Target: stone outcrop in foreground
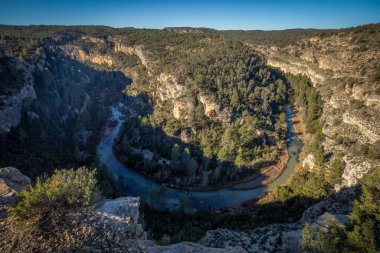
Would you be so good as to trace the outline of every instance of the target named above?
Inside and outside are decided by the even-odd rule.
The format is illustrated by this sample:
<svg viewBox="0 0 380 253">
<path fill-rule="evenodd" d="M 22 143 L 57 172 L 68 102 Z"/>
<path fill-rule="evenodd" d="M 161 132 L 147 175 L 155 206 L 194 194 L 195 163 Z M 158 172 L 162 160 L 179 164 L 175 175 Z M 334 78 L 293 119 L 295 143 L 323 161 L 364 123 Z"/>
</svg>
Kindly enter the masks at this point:
<svg viewBox="0 0 380 253">
<path fill-rule="evenodd" d="M 0 168 L 0 219 L 5 217 L 7 215 L 7 211 L 10 206 L 14 204 L 15 198 L 15 193 L 22 190 L 27 188 L 31 182 L 30 178 L 24 175 L 18 170 L 12 167 L 6 167 L 4 168 Z"/>
<path fill-rule="evenodd" d="M 1 236 L 0 247 L 0 252 L 54 252 L 58 251 L 101 252 L 150 252 L 155 253 L 168 252 L 223 253 L 231 252 L 234 253 L 246 252 L 239 247 L 214 248 L 191 242 L 182 242 L 177 244 L 166 246 L 158 246 L 152 240 L 148 240 L 147 235 L 139 221 L 139 213 L 140 197 L 122 197 L 114 199 L 106 199 L 97 204 L 96 207 L 84 208 L 74 212 L 65 213 L 63 221 L 59 225 L 50 227 L 49 232 L 43 231 L 20 231 L 16 229 L 14 218 L 6 214 L 11 208 L 15 201 L 15 193 L 27 188 L 32 181 L 15 168 L 10 167 L 0 168 L 0 232 Z"/>
</svg>

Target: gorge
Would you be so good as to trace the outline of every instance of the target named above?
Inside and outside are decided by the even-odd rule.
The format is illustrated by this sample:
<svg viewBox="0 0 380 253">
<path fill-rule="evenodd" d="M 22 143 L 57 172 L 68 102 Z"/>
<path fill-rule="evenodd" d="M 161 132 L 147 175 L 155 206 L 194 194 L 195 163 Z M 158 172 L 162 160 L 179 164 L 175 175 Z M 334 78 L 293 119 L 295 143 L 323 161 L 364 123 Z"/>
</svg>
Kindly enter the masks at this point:
<svg viewBox="0 0 380 253">
<path fill-rule="evenodd" d="M 122 176 L 128 189 L 129 195 L 142 197 L 144 202 L 148 204 L 153 208 L 160 210 L 180 211 L 191 212 L 203 210 L 210 211 L 226 207 L 235 206 L 241 204 L 242 202 L 258 198 L 264 194 L 267 189 L 273 189 L 277 186 L 282 185 L 291 175 L 297 162 L 302 143 L 295 134 L 291 121 L 291 111 L 289 106 L 286 107 L 286 121 L 288 125 L 288 129 L 287 149 L 289 154 L 289 158 L 285 167 L 281 171 L 280 176 L 274 179 L 275 180 L 267 185 L 259 186 L 261 185 L 251 186 L 248 182 L 248 186 L 254 189 L 232 189 L 225 189 L 199 192 L 195 191 L 178 190 L 154 183 L 149 180 L 125 167 L 118 161 L 113 152 L 113 148 L 114 142 L 120 130 L 122 122 L 120 118 L 122 114 L 117 107 L 122 107 L 122 104 L 112 107 L 112 113 L 113 117 L 117 122 L 116 126 L 110 129 L 105 135 L 98 145 L 98 154 L 102 163 L 113 173 L 115 178 Z"/>
<path fill-rule="evenodd" d="M 100 26 L 0 26 L 0 168 L 0 231 L 5 235 L 0 250 L 23 252 L 27 249 L 31 251 L 62 250 L 123 252 L 128 247 L 137 252 L 273 252 L 368 252 L 379 251 L 379 205 L 380 126 L 377 118 L 380 114 L 380 67 L 379 62 L 380 24 L 369 25 L 337 30 L 297 29 L 278 31 L 221 31 L 203 28 L 180 27 L 160 29 L 116 28 Z"/>
</svg>

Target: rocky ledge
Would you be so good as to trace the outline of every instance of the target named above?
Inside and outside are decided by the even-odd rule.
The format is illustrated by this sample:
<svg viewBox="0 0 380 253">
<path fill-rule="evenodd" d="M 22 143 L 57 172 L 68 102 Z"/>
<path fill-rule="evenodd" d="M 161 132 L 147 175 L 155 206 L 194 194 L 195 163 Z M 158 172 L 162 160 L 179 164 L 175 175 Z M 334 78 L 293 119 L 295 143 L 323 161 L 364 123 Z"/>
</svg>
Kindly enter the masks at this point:
<svg viewBox="0 0 380 253">
<path fill-rule="evenodd" d="M 28 177 L 24 175 L 18 170 L 12 167 L 7 167 L 3 168 L 0 168 L 0 219 L 6 217 L 8 208 L 14 204 L 15 198 L 15 193 L 21 190 L 25 189 L 30 185 L 31 181 Z"/>
<path fill-rule="evenodd" d="M 209 247 L 197 243 L 187 242 L 183 242 L 166 246 L 160 246 L 155 244 L 152 240 L 148 240 L 147 235 L 139 221 L 139 213 L 140 197 L 122 197 L 114 199 L 107 199 L 103 200 L 93 207 L 78 210 L 78 211 L 66 214 L 64 224 L 53 228 L 47 233 L 40 234 L 35 231 L 28 231 L 20 233 L 14 226 L 14 219 L 7 214 L 15 200 L 15 193 L 26 188 L 30 185 L 31 180 L 15 168 L 8 167 L 6 168 L 0 168 L 0 205 L 2 212 L 0 218 L 0 231 L 2 238 L 0 245 L 0 252 L 54 252 L 58 251 L 93 252 L 149 252 L 153 253 L 170 252 L 221 253 L 231 252 L 235 253 L 246 252 L 240 247 L 227 246 L 222 248 Z"/>
</svg>

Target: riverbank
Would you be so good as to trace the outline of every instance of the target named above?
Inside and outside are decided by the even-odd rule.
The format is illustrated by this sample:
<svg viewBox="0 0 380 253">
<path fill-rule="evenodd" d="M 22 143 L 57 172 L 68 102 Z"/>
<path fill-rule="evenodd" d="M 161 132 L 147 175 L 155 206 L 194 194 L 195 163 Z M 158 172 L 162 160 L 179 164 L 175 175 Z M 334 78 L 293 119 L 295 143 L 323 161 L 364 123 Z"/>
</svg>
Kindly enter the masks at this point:
<svg viewBox="0 0 380 253">
<path fill-rule="evenodd" d="M 301 139 L 303 143 L 307 143 L 307 142 L 310 138 L 310 137 L 306 132 L 306 130 L 304 122 L 302 115 L 303 114 L 301 110 L 297 107 L 293 105 L 292 108 L 292 115 L 291 120 L 294 130 L 295 134 Z M 264 195 L 258 199 L 253 201 L 248 201 L 242 204 L 246 207 L 250 207 L 254 206 L 252 205 L 269 203 L 273 201 L 275 197 L 275 189 L 271 190 L 270 190 Z M 296 164 L 294 168 L 294 172 L 299 172 L 302 168 L 300 162 Z M 304 149 L 302 148 L 299 154 L 299 159 L 301 162 L 304 157 Z M 283 185 L 285 185 L 283 186 L 289 185 L 289 181 L 291 180 L 292 176 L 290 176 Z"/>
<path fill-rule="evenodd" d="M 272 172 L 266 176 L 267 180 L 273 182 L 251 189 L 233 189 L 229 187 L 216 190 L 202 191 L 195 191 L 171 188 L 155 182 L 141 174 L 131 170 L 120 162 L 116 157 L 113 151 L 114 144 L 119 134 L 124 119 L 119 106 L 112 106 L 112 112 L 116 125 L 109 128 L 97 147 L 97 152 L 101 163 L 105 165 L 115 178 L 122 178 L 127 189 L 129 196 L 140 196 L 145 203 L 152 208 L 163 211 L 193 213 L 197 211 L 211 211 L 233 207 L 238 207 L 243 203 L 253 199 L 256 200 L 262 196 L 270 189 L 285 182 L 292 174 L 295 166 L 302 143 L 294 134 L 294 130 L 290 122 L 291 114 L 291 108 L 287 106 L 286 110 L 287 118 L 286 122 L 289 128 L 289 135 L 286 143 L 287 153 L 282 153 L 281 160 L 279 156 L 277 165 L 283 165 L 287 159 L 286 166 L 278 166 L 274 171 L 272 165 L 271 170 L 267 167 L 265 172 Z M 264 181 L 260 179 L 256 181 Z"/>
<path fill-rule="evenodd" d="M 295 133 L 305 144 L 309 138 L 310 138 L 306 132 L 306 128 L 302 117 L 303 112 L 297 107 L 296 106 L 292 106 L 292 114 L 291 121 L 295 131 Z"/>
<path fill-rule="evenodd" d="M 215 191 L 223 189 L 242 190 L 246 190 L 253 189 L 264 186 L 271 183 L 281 174 L 285 167 L 288 160 L 288 152 L 285 147 L 277 157 L 278 162 L 272 165 L 259 169 L 255 172 L 247 176 L 238 179 L 233 181 L 220 183 L 205 187 L 193 186 L 195 187 L 184 186 L 180 186 L 157 181 L 149 175 L 141 171 L 130 169 L 137 173 L 159 184 L 163 184 L 167 187 L 174 189 L 190 191 L 196 192 L 200 192 Z M 115 157 L 124 165 L 123 157 L 115 152 Z"/>
<path fill-rule="evenodd" d="M 278 157 L 278 162 L 275 164 L 271 166 L 263 168 L 257 173 L 249 177 L 241 179 L 240 182 L 231 182 L 231 185 L 227 186 L 232 189 L 236 189 L 240 190 L 245 189 L 250 189 L 267 185 L 271 183 L 280 176 L 280 175 L 283 171 L 289 158 L 287 149 L 284 149 Z"/>
<path fill-rule="evenodd" d="M 282 173 L 285 169 L 287 163 L 289 159 L 289 155 L 287 147 L 284 144 L 284 148 L 279 153 L 275 159 L 276 162 L 265 167 L 256 169 L 252 167 L 252 171 L 247 171 L 249 175 L 238 178 L 232 181 L 226 182 L 216 183 L 212 185 L 208 186 L 203 186 L 199 185 L 193 186 L 185 186 L 174 184 L 169 183 L 162 181 L 157 181 L 152 175 L 140 170 L 133 168 L 128 168 L 133 171 L 155 182 L 156 183 L 164 185 L 169 188 L 196 192 L 200 192 L 215 191 L 223 189 L 240 190 L 246 190 L 264 187 L 269 184 L 276 180 Z M 126 166 L 126 157 L 122 154 L 117 152 L 115 147 L 113 147 L 113 151 L 115 156 L 120 162 Z M 291 118 L 287 120 L 287 124 L 295 122 L 298 125 L 297 117 L 296 119 L 290 109 Z M 116 143 L 120 142 L 121 135 L 118 135 L 116 139 Z M 298 134 L 292 130 L 292 135 Z"/>
</svg>

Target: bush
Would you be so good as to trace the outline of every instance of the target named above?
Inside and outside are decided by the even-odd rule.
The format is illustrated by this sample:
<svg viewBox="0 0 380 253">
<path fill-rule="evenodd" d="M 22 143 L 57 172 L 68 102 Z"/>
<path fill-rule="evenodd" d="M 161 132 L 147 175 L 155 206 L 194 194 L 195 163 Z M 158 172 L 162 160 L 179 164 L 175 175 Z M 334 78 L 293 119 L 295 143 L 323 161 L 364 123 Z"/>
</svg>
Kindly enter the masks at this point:
<svg viewBox="0 0 380 253">
<path fill-rule="evenodd" d="M 351 214 L 351 223 L 347 234 L 349 247 L 353 249 L 356 252 L 380 252 L 380 178 L 380 167 L 378 167 L 368 174 L 362 179 L 362 194 L 359 200 L 355 201 L 352 213 Z"/>
<path fill-rule="evenodd" d="M 333 186 L 342 182 L 342 174 L 344 170 L 344 165 L 345 167 L 343 160 L 339 158 L 335 158 L 331 163 L 327 171 L 326 177 L 326 181 L 332 186 Z"/>
<path fill-rule="evenodd" d="M 44 180 L 38 178 L 34 186 L 32 186 L 18 194 L 18 201 L 12 211 L 13 215 L 25 224 L 34 225 L 41 225 L 42 221 L 48 221 L 53 217 L 58 217 L 63 213 L 89 206 L 95 203 L 99 196 L 98 191 L 96 186 L 97 184 L 95 177 L 96 170 L 91 170 L 85 167 L 82 167 L 77 169 L 55 170 L 52 176 Z"/>
<path fill-rule="evenodd" d="M 302 231 L 302 235 L 304 248 L 305 252 L 316 253 L 327 253 L 332 252 L 330 253 L 340 252 L 342 247 L 342 238 L 344 238 L 344 231 L 340 228 L 336 226 L 331 227 L 326 231 L 322 229 L 317 227 L 313 227 L 306 223 Z"/>
<path fill-rule="evenodd" d="M 339 228 L 334 226 L 327 229 L 319 229 L 306 224 L 302 232 L 304 248 L 306 252 L 363 252 L 380 252 L 380 170 L 380 166 L 368 174 L 361 180 L 362 186 L 362 193 L 359 199 L 354 202 L 354 206 L 350 215 L 351 217 L 351 221 L 345 229 Z"/>
</svg>

